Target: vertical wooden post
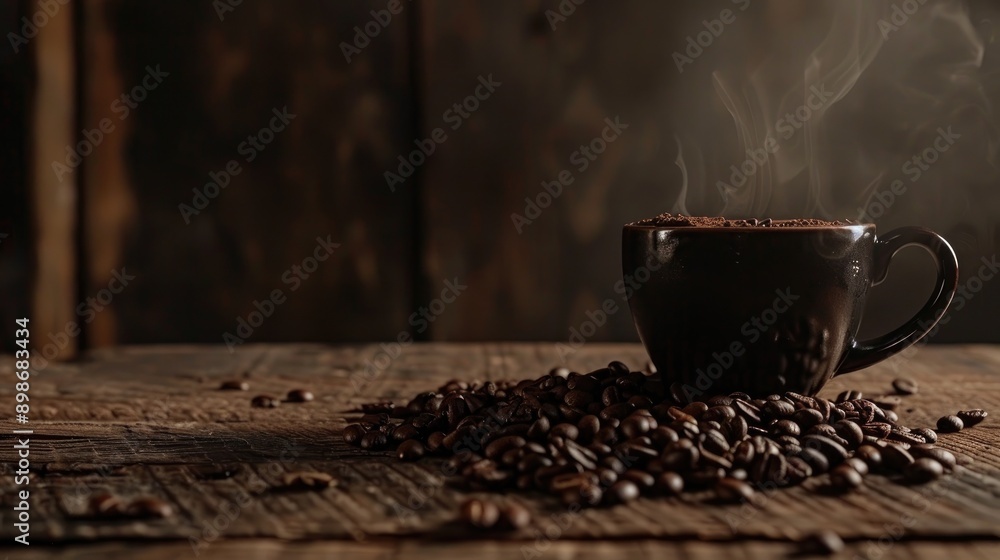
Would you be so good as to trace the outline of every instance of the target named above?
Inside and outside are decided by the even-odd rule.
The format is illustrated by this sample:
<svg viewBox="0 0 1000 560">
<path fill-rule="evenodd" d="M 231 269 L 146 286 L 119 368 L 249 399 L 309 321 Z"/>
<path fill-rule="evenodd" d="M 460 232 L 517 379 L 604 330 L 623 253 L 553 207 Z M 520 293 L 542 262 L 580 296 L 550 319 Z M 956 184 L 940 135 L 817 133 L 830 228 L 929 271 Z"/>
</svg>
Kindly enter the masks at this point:
<svg viewBox="0 0 1000 560">
<path fill-rule="evenodd" d="M 69 358 L 78 350 L 78 337 L 66 328 L 75 320 L 77 263 L 74 240 L 76 225 L 78 167 L 70 167 L 75 158 L 68 158 L 67 147 L 72 151 L 79 140 L 75 130 L 75 112 L 76 104 L 73 29 L 74 2 L 59 6 L 59 11 L 51 15 L 44 11 L 39 1 L 29 3 L 29 19 L 40 13 L 46 15 L 44 25 L 39 25 L 35 43 L 37 82 L 30 126 L 33 149 L 31 155 L 33 203 L 36 228 L 36 267 L 32 321 L 33 342 L 47 360 Z M 58 165 L 70 168 L 68 172 Z"/>
</svg>

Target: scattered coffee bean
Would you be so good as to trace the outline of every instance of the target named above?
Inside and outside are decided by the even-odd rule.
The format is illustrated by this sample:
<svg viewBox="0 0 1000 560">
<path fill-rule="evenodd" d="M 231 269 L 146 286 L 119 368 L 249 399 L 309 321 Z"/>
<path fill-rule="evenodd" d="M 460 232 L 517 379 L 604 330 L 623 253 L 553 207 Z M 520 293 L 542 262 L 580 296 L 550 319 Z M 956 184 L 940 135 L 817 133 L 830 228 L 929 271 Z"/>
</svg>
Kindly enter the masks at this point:
<svg viewBox="0 0 1000 560">
<path fill-rule="evenodd" d="M 129 503 L 126 509 L 126 515 L 137 518 L 166 518 L 173 515 L 173 510 L 170 504 L 158 499 L 150 497 L 136 499 Z"/>
<path fill-rule="evenodd" d="M 845 544 L 839 535 L 829 530 L 825 530 L 812 535 L 802 543 L 800 554 L 804 556 L 807 555 L 830 555 L 837 554 L 844 550 Z"/>
<path fill-rule="evenodd" d="M 980 409 L 971 409 L 973 410 L 959 411 L 956 416 L 962 421 L 965 427 L 971 427 L 983 421 L 988 415 L 987 411 Z"/>
<path fill-rule="evenodd" d="M 921 457 L 906 467 L 903 472 L 905 479 L 909 482 L 916 484 L 920 484 L 932 481 L 942 476 L 944 472 L 942 464 L 929 457 Z"/>
<path fill-rule="evenodd" d="M 89 501 L 89 509 L 92 515 L 102 517 L 118 517 L 125 514 L 126 506 L 119 498 L 107 493 L 101 493 L 91 497 Z"/>
<path fill-rule="evenodd" d="M 303 389 L 295 389 L 288 392 L 287 397 L 287 402 L 300 403 L 311 402 L 314 398 L 313 392 Z"/>
<path fill-rule="evenodd" d="M 228 380 L 221 383 L 220 390 L 226 390 L 249 391 L 249 383 L 245 381 L 241 380 Z"/>
<path fill-rule="evenodd" d="M 335 484 L 335 479 L 330 475 L 326 473 L 316 472 L 308 471 L 310 472 L 298 472 L 286 473 L 283 478 L 285 488 L 293 490 L 321 490 L 329 487 Z"/>
<path fill-rule="evenodd" d="M 605 499 L 614 504 L 619 504 L 628 502 L 633 500 L 639 496 L 639 487 L 634 483 L 627 480 L 620 480 L 611 486 L 605 494 Z"/>
<path fill-rule="evenodd" d="M 500 526 L 505 529 L 510 530 L 518 530 L 527 527 L 531 522 L 532 517 L 529 511 L 523 505 L 511 503 L 503 507 L 500 512 Z"/>
<path fill-rule="evenodd" d="M 478 499 L 469 499 L 462 503 L 460 507 L 460 514 L 461 518 L 466 524 L 479 529 L 489 529 L 494 527 L 500 519 L 500 510 L 496 504 L 491 501 Z"/>
<path fill-rule="evenodd" d="M 936 442 L 938 438 L 937 433 L 933 430 L 929 428 L 917 428 L 913 430 L 912 429 L 912 433 L 922 438 L 926 444 L 927 443 L 932 444 Z"/>
<path fill-rule="evenodd" d="M 956 466 L 958 461 L 954 454 L 942 448 L 929 445 L 911 447 L 909 451 L 914 458 L 928 458 L 940 463 L 946 470 L 953 470 Z"/>
<path fill-rule="evenodd" d="M 832 487 L 838 491 L 848 491 L 858 487 L 862 484 L 863 478 L 861 474 L 851 466 L 847 464 L 842 464 L 834 468 L 830 473 L 830 482 Z"/>
<path fill-rule="evenodd" d="M 644 495 L 672 496 L 687 490 L 710 489 L 722 500 L 740 500 L 752 495 L 755 485 L 793 486 L 826 473 L 831 487 L 846 491 L 861 485 L 870 470 L 894 479 L 916 480 L 927 466 L 911 466 L 923 457 L 938 463 L 946 473 L 962 460 L 928 443 L 937 439 L 935 430 L 909 428 L 899 423 L 895 411 L 902 398 L 892 394 L 869 401 L 856 391 L 843 392 L 835 401 L 788 392 L 758 398 L 742 393 L 713 396 L 702 401 L 681 399 L 683 387 L 667 387 L 657 375 L 629 371 L 619 361 L 589 373 L 557 371 L 533 380 L 487 382 L 449 381 L 437 389 L 416 395 L 402 407 L 383 402 L 361 407 L 362 416 L 343 430 L 344 442 L 372 451 L 388 450 L 391 441 L 400 460 L 417 460 L 428 454 L 441 454 L 466 488 L 482 491 L 539 490 L 581 507 L 628 502 Z M 476 519 L 475 526 L 515 526 L 503 520 L 505 508 L 480 501 L 467 507 Z M 986 413 L 963 411 L 961 415 L 981 419 Z"/>
<path fill-rule="evenodd" d="M 734 503 L 751 500 L 754 496 L 755 492 L 752 486 L 744 481 L 733 478 L 722 478 L 715 484 L 715 492 L 717 497 L 723 502 Z"/>
<path fill-rule="evenodd" d="M 279 406 L 280 402 L 277 398 L 267 395 L 258 395 L 252 399 L 251 404 L 252 407 L 263 408 L 275 408 Z"/>
<path fill-rule="evenodd" d="M 944 433 L 952 433 L 961 431 L 964 427 L 964 422 L 960 417 L 953 415 L 949 415 L 941 418 L 937 421 L 937 431 Z"/>
<path fill-rule="evenodd" d="M 400 460 L 413 461 L 422 457 L 425 453 L 425 449 L 421 442 L 415 439 L 409 439 L 400 444 L 400 445 L 397 449 L 397 455 Z"/>
<path fill-rule="evenodd" d="M 897 378 L 892 383 L 892 385 L 897 394 L 904 395 L 912 395 L 917 393 L 918 387 L 916 381 L 905 378 Z"/>
</svg>

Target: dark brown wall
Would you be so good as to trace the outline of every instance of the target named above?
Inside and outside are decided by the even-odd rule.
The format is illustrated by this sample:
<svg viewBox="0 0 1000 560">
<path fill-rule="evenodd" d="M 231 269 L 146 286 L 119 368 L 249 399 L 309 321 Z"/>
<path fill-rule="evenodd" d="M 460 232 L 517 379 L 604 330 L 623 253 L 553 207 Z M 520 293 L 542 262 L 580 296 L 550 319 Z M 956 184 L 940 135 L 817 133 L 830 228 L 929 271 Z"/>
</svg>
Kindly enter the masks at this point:
<svg viewBox="0 0 1000 560">
<path fill-rule="evenodd" d="M 408 318 L 439 295 L 447 280 L 469 286 L 419 337 L 440 340 L 527 339 L 563 340 L 608 299 L 617 308 L 594 340 L 636 340 L 629 313 L 616 285 L 620 278 L 620 226 L 676 207 L 683 175 L 676 164 L 678 140 L 710 147 L 702 161 L 686 155 L 692 183 L 685 202 L 692 213 L 715 214 L 723 208 L 715 182 L 740 157 L 736 126 L 717 96 L 713 77 L 720 72 L 745 96 L 753 92 L 730 71 L 742 64 L 807 64 L 809 51 L 788 46 L 821 40 L 837 4 L 753 1 L 735 23 L 682 74 L 670 56 L 732 2 L 585 2 L 557 21 L 551 15 L 572 3 L 547 0 L 504 2 L 442 0 L 402 1 L 402 11 L 347 63 L 341 50 L 387 1 L 313 2 L 246 1 L 219 16 L 211 2 L 111 0 L 86 4 L 81 20 L 83 128 L 110 117 L 117 128 L 82 166 L 84 280 L 80 300 L 99 292 L 122 266 L 136 278 L 88 327 L 90 345 L 148 342 L 217 342 L 275 288 L 288 298 L 248 340 L 386 340 L 414 327 Z M 924 145 L 931 122 L 913 124 L 911 116 L 952 104 L 969 109 L 944 114 L 975 129 L 951 163 L 939 166 L 878 222 L 881 231 L 909 224 L 932 226 L 953 242 L 968 279 L 1000 248 L 1000 175 L 987 171 L 996 154 L 994 102 L 998 99 L 997 46 L 988 40 L 995 9 L 974 1 L 969 18 L 986 46 L 981 68 L 971 70 L 979 97 L 943 91 L 940 104 L 915 96 L 903 103 L 896 88 L 921 90 L 920 68 L 934 61 L 934 49 L 920 51 L 903 70 L 898 61 L 919 42 L 921 19 L 886 43 L 850 97 L 833 111 L 824 134 L 843 136 L 830 148 L 835 166 L 826 166 L 832 207 L 845 219 L 865 203 L 882 170 L 898 168 L 901 158 Z M 863 333 L 868 336 L 895 327 L 920 306 L 931 286 L 931 267 L 919 252 L 907 251 L 873 295 Z M 1000 283 L 988 283 L 934 340 L 999 341 Z M 188 225 L 177 209 L 232 159 L 243 169 Z M 246 137 L 267 124 L 273 109 L 286 107 L 297 116 L 252 163 L 237 148 Z M 316 236 L 329 237 L 341 247 L 294 293 L 281 274 L 313 252 Z M 437 130 L 446 137 L 413 175 L 391 189 L 384 175 Z M 111 103 L 158 65 L 170 75 L 123 119 Z M 561 172 L 573 181 L 530 223 L 513 221 Z M 616 118 L 628 127 L 583 169 L 578 151 Z M 781 217 L 818 214 L 797 202 L 805 191 L 791 181 L 792 193 L 758 213 Z M 865 30 L 892 12 L 887 1 L 865 5 Z M 454 106 L 477 92 L 469 117 L 457 121 Z M 771 78 L 779 89 L 798 82 L 779 73 Z M 480 81 L 498 82 L 488 96 Z"/>
</svg>

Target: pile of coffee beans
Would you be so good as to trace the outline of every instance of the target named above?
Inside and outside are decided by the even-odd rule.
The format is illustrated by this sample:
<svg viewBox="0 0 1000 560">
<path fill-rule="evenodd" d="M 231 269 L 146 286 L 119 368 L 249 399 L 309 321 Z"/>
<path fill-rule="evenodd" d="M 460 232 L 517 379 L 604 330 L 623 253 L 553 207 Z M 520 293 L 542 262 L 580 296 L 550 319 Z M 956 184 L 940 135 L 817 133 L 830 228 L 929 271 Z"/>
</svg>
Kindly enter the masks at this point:
<svg viewBox="0 0 1000 560">
<path fill-rule="evenodd" d="M 445 474 L 455 474 L 471 489 L 496 491 L 511 488 L 539 490 L 559 496 L 564 503 L 585 506 L 622 503 L 646 495 L 673 495 L 690 490 L 708 490 L 722 502 L 750 501 L 761 488 L 788 487 L 813 477 L 825 476 L 825 489 L 844 493 L 860 486 L 871 473 L 880 473 L 905 483 L 926 483 L 954 470 L 961 460 L 952 453 L 934 445 L 940 432 L 956 431 L 986 417 L 984 410 L 965 411 L 940 419 L 937 429 L 904 427 L 894 411 L 903 400 L 894 394 L 866 400 L 858 391 L 845 391 L 833 401 L 791 393 L 755 398 L 741 392 L 682 404 L 666 388 L 658 375 L 634 371 L 616 360 L 606 367 L 583 375 L 559 367 L 541 378 L 510 382 L 450 382 L 432 392 L 420 393 L 402 407 L 386 402 L 364 405 L 358 422 L 348 425 L 342 434 L 346 443 L 373 451 L 394 448 L 400 460 L 416 460 L 428 455 L 446 456 Z M 897 380 L 896 393 L 913 394 L 916 383 Z M 483 513 L 469 506 L 473 516 Z"/>
</svg>

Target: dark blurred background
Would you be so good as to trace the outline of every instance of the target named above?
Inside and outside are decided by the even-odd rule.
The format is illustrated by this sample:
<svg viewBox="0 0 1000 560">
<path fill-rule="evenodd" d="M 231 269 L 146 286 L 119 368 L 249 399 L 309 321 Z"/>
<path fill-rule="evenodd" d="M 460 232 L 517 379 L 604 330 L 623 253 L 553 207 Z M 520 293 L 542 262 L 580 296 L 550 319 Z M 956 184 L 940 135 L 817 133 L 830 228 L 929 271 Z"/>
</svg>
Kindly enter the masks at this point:
<svg viewBox="0 0 1000 560">
<path fill-rule="evenodd" d="M 620 278 L 620 225 L 666 211 L 734 217 L 811 217 L 875 221 L 881 232 L 903 225 L 924 225 L 944 235 L 958 252 L 968 296 L 933 341 L 999 341 L 1000 283 L 983 276 L 983 262 L 994 262 L 1000 239 L 1000 179 L 995 103 L 1000 99 L 1000 8 L 988 0 L 728 0 L 675 2 L 578 0 L 214 1 L 17 1 L 0 5 L 5 44 L 0 50 L 0 321 L 31 316 L 35 343 L 67 357 L 77 348 L 152 342 L 222 343 L 227 332 L 251 342 L 388 340 L 405 331 L 422 340 L 563 340 L 609 297 L 619 305 L 592 340 L 638 340 L 615 284 Z M 914 248 L 900 255 L 885 283 L 873 290 L 862 333 L 868 337 L 891 329 L 918 310 L 933 285 L 931 259 Z M 251 322 L 277 289 L 281 298 L 246 338 L 237 333 L 242 319 Z M 451 304 L 431 304 L 455 281 L 465 287 Z M 769 145 L 767 158 L 746 164 Z M 750 169 L 742 182 L 732 166 Z M 560 195 L 546 198 L 543 182 Z"/>
</svg>

